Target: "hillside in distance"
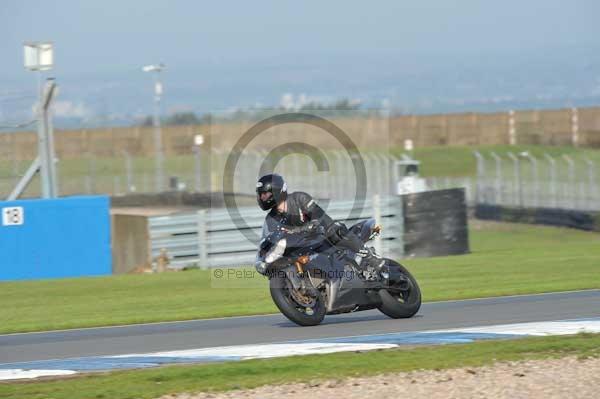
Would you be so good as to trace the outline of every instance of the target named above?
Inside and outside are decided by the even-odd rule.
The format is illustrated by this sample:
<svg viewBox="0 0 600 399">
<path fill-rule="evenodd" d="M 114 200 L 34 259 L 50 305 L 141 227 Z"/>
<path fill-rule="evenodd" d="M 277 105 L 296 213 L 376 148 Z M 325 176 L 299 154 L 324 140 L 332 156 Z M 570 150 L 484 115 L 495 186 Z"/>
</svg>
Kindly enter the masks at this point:
<svg viewBox="0 0 600 399">
<path fill-rule="evenodd" d="M 446 113 L 476 111 L 481 112 L 504 111 L 510 109 L 537 109 L 600 105 L 600 52 L 587 48 L 561 48 L 535 53 L 486 54 L 463 56 L 455 54 L 402 54 L 376 50 L 361 57 L 350 54 L 328 58 L 326 54 L 316 54 L 305 57 L 278 57 L 243 60 L 233 57 L 210 60 L 202 65 L 169 64 L 162 76 L 164 83 L 162 114 L 167 115 L 179 112 L 210 113 L 226 113 L 237 109 L 278 107 L 309 102 L 332 103 L 342 98 L 359 101 L 362 108 L 387 108 L 397 113 Z M 132 125 L 152 113 L 152 80 L 135 66 L 92 71 L 76 75 L 65 73 L 59 69 L 52 71 L 61 89 L 55 108 L 56 126 L 64 128 Z M 35 100 L 35 82 L 31 74 L 10 80 L 0 76 L 0 125 L 16 124 L 32 118 L 32 106 Z"/>
</svg>

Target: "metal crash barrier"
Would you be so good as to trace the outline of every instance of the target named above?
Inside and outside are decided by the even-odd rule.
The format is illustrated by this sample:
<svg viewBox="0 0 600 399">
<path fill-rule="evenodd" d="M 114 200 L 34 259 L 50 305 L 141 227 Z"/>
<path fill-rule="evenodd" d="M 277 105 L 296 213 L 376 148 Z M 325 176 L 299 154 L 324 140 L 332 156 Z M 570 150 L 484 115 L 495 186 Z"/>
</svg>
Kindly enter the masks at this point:
<svg viewBox="0 0 600 399">
<path fill-rule="evenodd" d="M 152 259 L 158 257 L 163 250 L 168 254 L 171 268 L 180 268 L 195 265 L 202 267 L 233 266 L 246 266 L 253 263 L 264 219 L 266 214 L 255 207 L 239 208 L 239 219 L 237 224 L 227 209 L 201 210 L 197 212 L 164 216 L 150 217 L 148 221 L 149 235 Z M 321 204 L 332 218 L 343 221 L 349 226 L 358 221 L 373 217 L 383 226 L 382 234 L 373 245 L 383 256 L 398 258 L 403 256 L 403 227 L 402 204 L 398 197 L 375 197 L 361 202 L 343 201 L 322 202 Z"/>
</svg>

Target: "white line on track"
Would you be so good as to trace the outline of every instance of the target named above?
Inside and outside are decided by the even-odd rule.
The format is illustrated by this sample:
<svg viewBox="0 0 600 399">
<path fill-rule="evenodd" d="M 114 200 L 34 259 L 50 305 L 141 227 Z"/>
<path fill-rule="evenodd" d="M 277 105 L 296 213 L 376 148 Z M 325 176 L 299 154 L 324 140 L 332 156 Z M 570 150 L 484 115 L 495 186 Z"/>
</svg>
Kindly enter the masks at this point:
<svg viewBox="0 0 600 399">
<path fill-rule="evenodd" d="M 0 369 L 0 381 L 4 380 L 27 379 L 32 379 L 40 377 L 57 376 L 61 376 L 77 374 L 77 372 L 72 370 L 33 370 L 11 369 Z"/>
<path fill-rule="evenodd" d="M 409 332 L 350 336 L 330 338 L 323 342 L 318 340 L 291 341 L 276 343 L 226 346 L 170 351 L 70 359 L 63 359 L 58 371 L 47 365 L 44 370 L 44 361 L 35 362 L 42 369 L 0 369 L 0 380 L 10 380 L 74 374 L 81 369 L 68 362 L 75 360 L 81 363 L 108 359 L 111 364 L 119 360 L 130 368 L 139 367 L 139 358 L 149 359 L 143 364 L 152 363 L 156 365 L 174 363 L 174 359 L 201 362 L 216 358 L 220 361 L 231 361 L 251 359 L 261 359 L 313 354 L 323 354 L 353 351 L 364 351 L 394 348 L 420 340 L 424 343 L 447 343 L 469 342 L 484 339 L 480 334 L 486 335 L 487 339 L 511 336 L 537 336 L 574 334 L 582 332 L 600 333 L 600 317 L 580 319 L 520 323 L 438 330 L 430 330 Z M 342 342 L 349 338 L 353 338 L 356 342 Z M 397 335 L 396 340 L 384 338 Z M 162 362 L 155 359 L 164 358 Z M 17 368 L 19 363 L 13 363 Z M 473 333 L 477 336 L 468 336 Z M 364 342 L 359 341 L 364 337 Z"/>
</svg>

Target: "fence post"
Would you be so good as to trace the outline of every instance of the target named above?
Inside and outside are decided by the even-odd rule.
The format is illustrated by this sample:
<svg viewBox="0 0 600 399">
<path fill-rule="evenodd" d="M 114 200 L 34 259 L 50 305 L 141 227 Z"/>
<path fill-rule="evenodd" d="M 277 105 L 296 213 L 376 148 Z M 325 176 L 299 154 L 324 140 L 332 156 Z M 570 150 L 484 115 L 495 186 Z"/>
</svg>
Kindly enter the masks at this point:
<svg viewBox="0 0 600 399">
<path fill-rule="evenodd" d="M 332 193 L 330 197 L 331 200 L 344 199 L 343 190 L 345 189 L 346 181 L 347 181 L 346 174 L 347 170 L 345 166 L 345 162 L 344 155 L 343 151 L 339 150 L 333 150 L 332 153 L 333 157 L 333 161 L 335 173 L 335 180 L 334 184 L 332 188 Z"/>
<path fill-rule="evenodd" d="M 466 177 L 468 178 L 463 178 L 462 186 L 464 186 L 466 190 L 466 195 L 469 206 L 477 205 L 477 201 L 474 197 L 473 190 L 473 185 L 472 178 Z"/>
<path fill-rule="evenodd" d="M 90 182 L 88 192 L 89 194 L 94 193 L 96 193 L 96 160 L 93 154 L 92 153 L 88 153 L 88 175 L 90 178 Z"/>
<path fill-rule="evenodd" d="M 572 144 L 574 147 L 578 147 L 579 141 L 579 123 L 578 112 L 577 108 L 573 107 L 572 109 L 571 107 L 571 126 L 572 140 Z"/>
<path fill-rule="evenodd" d="M 512 152 L 508 152 L 507 154 L 509 158 L 513 161 L 514 169 L 515 194 L 516 194 L 515 202 L 519 207 L 523 207 L 523 202 L 521 182 L 521 178 L 520 163 L 518 158 Z"/>
<path fill-rule="evenodd" d="M 550 165 L 550 188 L 552 200 L 552 207 L 556 208 L 558 207 L 557 190 L 556 162 L 548 153 L 544 153 L 545 158 L 546 158 Z"/>
<path fill-rule="evenodd" d="M 117 195 L 121 194 L 120 189 L 120 177 L 122 176 L 116 175 L 114 176 L 113 177 L 113 195 Z"/>
<path fill-rule="evenodd" d="M 323 166 L 327 165 L 323 170 L 319 170 L 319 166 L 315 165 L 315 169 L 318 173 L 319 179 L 317 179 L 317 193 L 320 193 L 320 197 L 326 198 L 328 197 L 327 186 L 327 181 L 330 172 L 326 168 L 330 166 L 327 159 L 327 155 L 324 155 L 324 165 Z"/>
<path fill-rule="evenodd" d="M 387 192 L 389 178 L 387 174 L 389 170 L 389 164 L 390 160 L 388 154 L 376 154 L 378 160 L 376 164 L 377 168 L 374 172 L 377 178 L 377 187 L 376 189 L 379 194 L 382 195 L 386 194 Z"/>
<path fill-rule="evenodd" d="M 297 188 L 298 182 L 302 182 L 302 176 L 300 172 L 301 171 L 300 164 L 300 159 L 301 155 L 299 154 L 292 154 L 292 159 L 290 160 L 290 164 L 292 171 L 291 175 L 288 179 L 289 181 L 294 183 Z"/>
<path fill-rule="evenodd" d="M 539 195 L 538 190 L 539 192 L 539 179 L 537 159 L 531 154 L 527 152 L 526 151 L 523 155 L 523 156 L 529 159 L 532 165 L 533 169 L 533 206 L 535 207 L 539 206 L 538 199 Z"/>
<path fill-rule="evenodd" d="M 12 153 L 12 160 L 14 183 L 15 185 L 18 184 L 19 180 L 20 180 L 19 171 L 19 162 L 15 153 Z"/>
<path fill-rule="evenodd" d="M 83 187 L 85 187 L 85 193 L 89 195 L 91 194 L 91 180 L 89 175 L 84 175 L 83 178 Z"/>
<path fill-rule="evenodd" d="M 317 192 L 319 192 L 323 198 L 329 198 L 329 190 L 330 184 L 328 184 L 332 179 L 331 175 L 332 173 L 331 163 L 329 162 L 328 155 L 324 152 L 323 161 L 324 159 L 323 166 L 323 170 L 319 171 L 319 167 L 317 165 L 316 169 L 319 173 L 320 178 L 318 179 L 317 188 Z"/>
<path fill-rule="evenodd" d="M 201 155 L 201 150 L 199 145 L 195 145 L 193 148 L 194 158 L 194 172 L 195 176 L 194 181 L 194 187 L 196 192 L 201 192 L 202 188 L 202 178 Z"/>
<path fill-rule="evenodd" d="M 482 201 L 483 197 L 483 189 L 484 183 L 482 182 L 485 177 L 485 161 L 483 156 L 477 151 L 472 151 L 477 160 L 477 171 L 476 194 L 476 203 L 482 203 L 486 201 Z"/>
<path fill-rule="evenodd" d="M 568 172 L 569 188 L 566 193 L 574 193 L 576 188 L 575 179 L 575 167 L 573 159 L 566 154 L 561 155 L 568 165 Z M 567 200 L 567 204 L 568 209 L 574 209 L 575 205 L 575 197 L 569 196 Z"/>
<path fill-rule="evenodd" d="M 136 188 L 133 183 L 133 171 L 132 160 L 130 155 L 127 150 L 122 150 L 122 152 L 125 158 L 126 176 L 126 182 L 127 187 L 126 191 L 129 192 L 135 192 Z"/>
<path fill-rule="evenodd" d="M 207 210 L 199 210 L 197 213 L 197 232 L 198 248 L 199 268 L 205 269 L 209 267 L 208 256 L 207 228 Z"/>
<path fill-rule="evenodd" d="M 594 162 L 587 158 L 584 159 L 588 167 L 588 182 L 589 186 L 588 191 L 589 196 L 588 205 L 589 210 L 595 210 L 594 208 L 596 192 L 595 166 Z"/>
<path fill-rule="evenodd" d="M 362 155 L 364 163 L 366 170 L 366 177 L 367 175 L 366 183 L 367 187 L 365 188 L 367 193 L 372 193 L 376 194 L 378 193 L 375 189 L 376 182 L 374 176 L 373 171 L 377 170 L 376 162 L 377 164 L 377 159 L 375 154 L 370 154 L 364 153 L 360 155 Z"/>
<path fill-rule="evenodd" d="M 512 145 L 516 145 L 517 141 L 516 129 L 515 122 L 515 115 L 514 110 L 510 110 L 508 113 L 508 124 L 509 144 Z"/>
<path fill-rule="evenodd" d="M 495 179 L 495 201 L 496 205 L 502 204 L 502 161 L 501 157 L 496 154 L 495 152 L 491 152 L 491 156 L 494 158 L 496 167 L 495 174 L 496 174 Z"/>
</svg>

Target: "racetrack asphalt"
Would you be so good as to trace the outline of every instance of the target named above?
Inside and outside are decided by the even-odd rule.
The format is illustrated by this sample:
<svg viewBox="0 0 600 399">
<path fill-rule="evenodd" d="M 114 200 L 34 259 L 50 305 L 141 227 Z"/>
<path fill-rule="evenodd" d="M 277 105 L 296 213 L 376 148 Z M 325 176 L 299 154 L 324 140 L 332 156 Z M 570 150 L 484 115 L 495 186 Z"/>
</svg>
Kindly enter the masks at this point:
<svg viewBox="0 0 600 399">
<path fill-rule="evenodd" d="M 327 316 L 321 325 L 314 327 L 298 327 L 279 314 L 202 320 L 81 329 L 34 333 L 0 335 L 0 363 L 4 363 L 95 356 L 179 350 L 235 345 L 279 342 L 283 341 L 341 337 L 357 335 L 420 331 L 480 326 L 537 321 L 546 321 L 595 317 L 600 317 L 600 290 L 583 291 L 426 303 L 414 318 L 393 320 L 376 310 L 339 315 Z"/>
</svg>

